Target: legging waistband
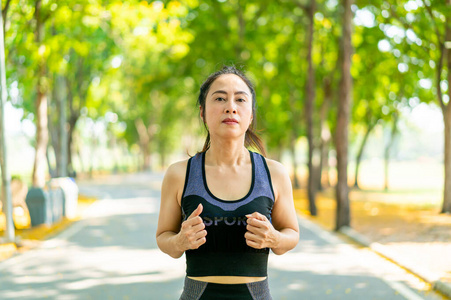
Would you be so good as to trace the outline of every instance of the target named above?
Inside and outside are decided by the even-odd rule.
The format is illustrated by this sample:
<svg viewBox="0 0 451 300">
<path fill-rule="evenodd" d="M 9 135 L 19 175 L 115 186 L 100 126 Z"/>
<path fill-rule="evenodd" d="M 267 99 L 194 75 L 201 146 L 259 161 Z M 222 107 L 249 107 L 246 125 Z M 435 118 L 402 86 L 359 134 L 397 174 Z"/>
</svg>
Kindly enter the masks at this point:
<svg viewBox="0 0 451 300">
<path fill-rule="evenodd" d="M 210 283 L 191 279 L 186 276 L 183 292 L 179 300 L 225 300 L 229 299 L 238 300 L 272 300 L 269 289 L 268 279 L 256 282 L 239 284 L 228 284 Z"/>
</svg>

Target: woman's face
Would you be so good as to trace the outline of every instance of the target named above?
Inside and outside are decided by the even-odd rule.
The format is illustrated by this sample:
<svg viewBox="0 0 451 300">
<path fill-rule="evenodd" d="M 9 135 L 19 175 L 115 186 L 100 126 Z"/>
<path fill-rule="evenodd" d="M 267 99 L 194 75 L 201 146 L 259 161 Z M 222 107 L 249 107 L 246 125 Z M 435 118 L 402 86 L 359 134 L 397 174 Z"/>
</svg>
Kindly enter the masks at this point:
<svg viewBox="0 0 451 300">
<path fill-rule="evenodd" d="M 212 84 L 208 92 L 205 103 L 205 111 L 203 114 L 201 106 L 201 116 L 208 127 L 211 137 L 217 136 L 227 138 L 239 137 L 244 135 L 252 121 L 253 117 L 252 112 L 252 95 L 250 90 L 246 83 L 238 76 L 233 74 L 225 74 L 217 78 Z"/>
</svg>

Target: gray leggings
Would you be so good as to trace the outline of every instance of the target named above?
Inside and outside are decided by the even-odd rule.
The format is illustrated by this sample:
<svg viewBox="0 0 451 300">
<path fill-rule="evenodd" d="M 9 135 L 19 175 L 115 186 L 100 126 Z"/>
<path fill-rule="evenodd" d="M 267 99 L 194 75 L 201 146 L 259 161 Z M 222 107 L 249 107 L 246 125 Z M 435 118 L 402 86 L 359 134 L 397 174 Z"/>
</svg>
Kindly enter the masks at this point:
<svg viewBox="0 0 451 300">
<path fill-rule="evenodd" d="M 210 283 L 194 280 L 186 277 L 183 292 L 179 300 L 227 300 L 231 299 L 236 300 L 272 300 L 269 289 L 268 282 L 268 278 L 262 281 L 249 283 L 237 284 L 224 284 Z"/>
</svg>

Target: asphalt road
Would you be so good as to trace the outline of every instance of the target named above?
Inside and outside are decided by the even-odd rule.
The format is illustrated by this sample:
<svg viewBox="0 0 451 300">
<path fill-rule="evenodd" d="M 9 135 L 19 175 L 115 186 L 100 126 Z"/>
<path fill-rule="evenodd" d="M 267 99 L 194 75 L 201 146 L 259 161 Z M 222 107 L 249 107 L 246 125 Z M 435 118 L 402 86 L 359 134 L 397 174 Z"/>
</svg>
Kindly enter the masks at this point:
<svg viewBox="0 0 451 300">
<path fill-rule="evenodd" d="M 85 218 L 56 237 L 43 243 L 41 247 L 13 257 L 0 263 L 0 299 L 178 299 L 182 290 L 185 271 L 184 255 L 179 259 L 173 259 L 158 250 L 155 239 L 159 205 L 159 187 L 162 178 L 162 174 L 133 174 L 135 175 L 116 176 L 79 183 L 81 194 L 96 196 L 101 199 L 86 211 Z M 405 299 L 413 300 L 445 298 L 428 289 L 426 284 L 411 274 L 367 249 L 357 248 L 345 242 L 335 235 L 323 230 L 307 220 L 299 218 L 301 240 L 295 249 L 281 256 L 270 254 L 269 263 L 269 286 L 274 299 Z"/>
</svg>

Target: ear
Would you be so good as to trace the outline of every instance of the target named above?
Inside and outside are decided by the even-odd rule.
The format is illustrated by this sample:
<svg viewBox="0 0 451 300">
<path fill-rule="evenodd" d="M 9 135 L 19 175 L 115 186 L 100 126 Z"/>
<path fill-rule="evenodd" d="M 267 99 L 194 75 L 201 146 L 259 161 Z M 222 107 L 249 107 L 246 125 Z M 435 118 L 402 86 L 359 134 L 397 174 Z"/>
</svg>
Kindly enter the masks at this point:
<svg viewBox="0 0 451 300">
<path fill-rule="evenodd" d="M 201 105 L 199 106 L 200 112 L 200 116 L 203 122 L 205 123 L 205 119 L 204 119 L 202 106 Z"/>
</svg>

